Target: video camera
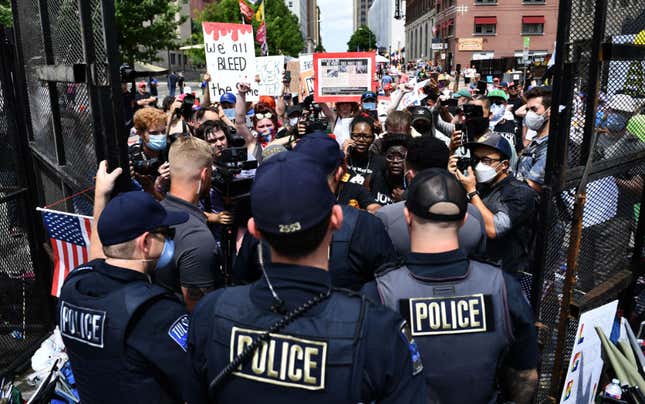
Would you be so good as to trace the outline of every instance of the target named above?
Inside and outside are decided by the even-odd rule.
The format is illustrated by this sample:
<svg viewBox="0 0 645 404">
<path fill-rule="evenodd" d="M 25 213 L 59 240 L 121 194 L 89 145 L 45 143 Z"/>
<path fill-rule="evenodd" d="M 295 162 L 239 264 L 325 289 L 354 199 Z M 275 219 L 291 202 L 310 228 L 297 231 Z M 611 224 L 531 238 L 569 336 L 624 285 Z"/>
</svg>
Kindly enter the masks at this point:
<svg viewBox="0 0 645 404">
<path fill-rule="evenodd" d="M 221 194 L 224 200 L 225 204 L 231 204 L 236 201 L 249 195 L 251 186 L 253 181 L 253 177 L 238 178 L 238 175 L 244 170 L 249 170 L 257 168 L 257 161 L 248 161 L 248 154 L 244 139 L 240 136 L 235 135 L 231 137 L 230 147 L 222 150 L 222 153 L 215 163 L 215 170 L 213 170 L 212 183 L 213 188 Z"/>
<path fill-rule="evenodd" d="M 183 118 L 183 120 L 187 122 L 191 120 L 193 111 L 193 107 L 195 104 L 195 96 L 191 94 L 185 94 L 182 103 L 180 107 L 176 109 L 174 113 L 176 118 Z"/>
<path fill-rule="evenodd" d="M 328 119 L 323 116 L 321 118 L 322 110 L 319 104 L 313 102 L 313 96 L 310 96 L 304 99 L 303 106 L 303 116 L 305 116 L 305 135 L 318 131 L 326 131 L 328 127 Z"/>
</svg>

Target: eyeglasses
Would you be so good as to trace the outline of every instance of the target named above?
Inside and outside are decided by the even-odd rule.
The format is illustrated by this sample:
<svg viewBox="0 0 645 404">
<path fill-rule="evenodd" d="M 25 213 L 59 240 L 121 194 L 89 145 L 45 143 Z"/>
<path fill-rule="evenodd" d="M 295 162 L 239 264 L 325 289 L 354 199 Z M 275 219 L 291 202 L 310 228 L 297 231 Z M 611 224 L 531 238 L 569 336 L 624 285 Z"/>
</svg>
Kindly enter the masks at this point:
<svg viewBox="0 0 645 404">
<path fill-rule="evenodd" d="M 273 115 L 269 112 L 265 113 L 259 113 L 255 114 L 255 116 L 256 120 L 269 119 L 271 119 Z"/>
<path fill-rule="evenodd" d="M 385 155 L 385 159 L 389 162 L 401 162 L 405 160 L 406 156 L 406 154 L 393 153 Z"/>
<path fill-rule="evenodd" d="M 476 163 L 481 162 L 486 165 L 491 166 L 492 163 L 502 161 L 502 159 L 494 159 L 487 157 L 484 157 L 480 158 L 474 158 L 474 162 Z"/>
<path fill-rule="evenodd" d="M 154 229 L 150 231 L 150 233 L 155 234 L 159 234 L 163 236 L 164 236 L 164 238 L 168 240 L 172 240 L 174 238 L 175 234 L 175 230 L 174 228 L 166 227 L 162 227 L 160 228 Z"/>
<path fill-rule="evenodd" d="M 376 137 L 372 134 L 356 133 L 351 133 L 350 136 L 353 140 L 365 140 L 370 141 L 368 140 L 372 140 Z"/>
</svg>

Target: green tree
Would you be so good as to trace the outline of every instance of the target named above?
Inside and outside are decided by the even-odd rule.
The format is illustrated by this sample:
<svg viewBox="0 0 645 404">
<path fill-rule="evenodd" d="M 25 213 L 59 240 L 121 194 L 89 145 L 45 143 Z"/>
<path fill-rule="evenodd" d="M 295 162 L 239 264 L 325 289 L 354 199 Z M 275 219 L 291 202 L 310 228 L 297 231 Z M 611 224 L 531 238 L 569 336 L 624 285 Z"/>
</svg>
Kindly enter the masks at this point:
<svg viewBox="0 0 645 404">
<path fill-rule="evenodd" d="M 186 1 L 164 0 L 115 0 L 115 6 L 116 22 L 119 39 L 120 52 L 123 61 L 133 65 L 134 61 L 151 62 L 158 60 L 157 54 L 159 50 L 176 48 L 179 44 L 176 31 L 178 26 L 186 20 L 186 16 L 178 17 L 182 3 Z"/>
<path fill-rule="evenodd" d="M 265 3 L 265 16 L 267 32 L 267 40 L 269 48 L 269 54 L 273 55 L 284 54 L 296 57 L 304 48 L 304 41 L 300 32 L 297 18 L 285 5 L 282 0 L 272 0 Z M 202 21 L 215 22 L 242 23 L 242 14 L 240 13 L 238 0 L 220 0 L 220 1 L 207 5 L 197 19 L 200 24 Z M 186 52 L 194 64 L 205 64 L 205 55 L 203 49 L 193 49 Z M 189 44 L 194 45 L 203 44 L 203 32 L 200 25 L 197 30 L 193 30 L 193 35 Z M 260 24 L 254 17 L 252 23 L 255 33 Z M 256 55 L 260 55 L 260 49 L 256 42 Z"/>
<path fill-rule="evenodd" d="M 6 27 L 11 27 L 12 25 L 12 18 L 11 5 L 9 0 L 0 0 L 0 25 L 2 25 Z"/>
<path fill-rule="evenodd" d="M 361 25 L 352 35 L 350 39 L 347 44 L 348 46 L 348 51 L 366 51 L 371 50 L 376 48 L 376 38 L 374 34 L 366 25 Z"/>
</svg>

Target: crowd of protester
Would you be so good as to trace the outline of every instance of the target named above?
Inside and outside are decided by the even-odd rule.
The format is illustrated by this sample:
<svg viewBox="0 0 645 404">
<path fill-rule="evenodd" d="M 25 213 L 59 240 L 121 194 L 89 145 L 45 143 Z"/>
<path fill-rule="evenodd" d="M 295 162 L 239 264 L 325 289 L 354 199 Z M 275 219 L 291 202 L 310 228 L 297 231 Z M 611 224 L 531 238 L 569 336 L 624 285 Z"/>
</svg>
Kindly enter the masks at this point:
<svg viewBox="0 0 645 404">
<path fill-rule="evenodd" d="M 295 309 L 276 295 L 267 272 L 285 294 L 293 293 L 295 279 L 315 291 L 318 273 L 291 273 L 292 268 L 266 268 L 273 254 L 297 260 L 310 253 L 325 259 L 332 285 L 380 302 L 396 311 L 404 294 L 407 278 L 397 275 L 402 265 L 421 280 L 441 282 L 468 278 L 492 294 L 497 319 L 485 338 L 473 345 L 456 332 L 429 341 L 420 339 L 421 352 L 442 352 L 420 365 L 414 342 L 409 340 L 414 375 L 424 372 L 428 393 L 403 385 L 415 383 L 393 376 L 386 383 L 393 391 L 379 391 L 382 375 L 377 373 L 366 397 L 375 402 L 426 402 L 409 398 L 420 394 L 433 402 L 467 402 L 489 402 L 499 381 L 501 397 L 517 402 L 531 402 L 537 383 L 537 338 L 532 313 L 519 281 L 531 272 L 538 204 L 545 177 L 550 116 L 553 110 L 551 87 L 496 79 L 483 83 L 473 67 L 465 70 L 463 79 L 449 76 L 438 67 L 410 65 L 382 70 L 376 91 L 367 91 L 355 101 L 317 104 L 311 96 L 299 99 L 289 92 L 289 81 L 283 83 L 284 96 L 249 101 L 250 83 L 239 82 L 235 94 L 227 92 L 214 101 L 206 90 L 200 99 L 188 91 L 159 100 L 141 81 L 126 106 L 126 125 L 130 125 L 129 156 L 133 189 L 150 194 L 167 212 L 184 213 L 173 222 L 174 243 L 157 254 L 155 270 L 149 273 L 154 283 L 173 293 L 193 315 L 189 345 L 193 372 L 205 372 L 212 378 L 213 355 L 199 330 L 210 330 L 205 305 L 224 304 L 243 318 L 245 303 L 234 294 L 212 293 L 235 285 L 268 284 L 268 290 L 250 299 L 257 302 L 274 297 L 276 314 Z M 641 109 L 629 95 L 617 94 L 609 102 L 601 150 L 613 154 L 629 135 L 629 122 Z M 101 252 L 93 235 L 92 257 L 117 257 L 128 252 L 105 244 Z M 110 185 L 101 184 L 94 217 L 102 215 Z M 198 403 L 208 395 L 198 380 L 187 375 L 197 386 L 189 393 Z M 133 249 L 145 257 L 152 256 L 143 241 Z M 96 182 L 113 180 L 102 165 Z M 469 360 L 474 356 L 490 357 L 486 363 Z M 219 315 L 217 320 L 228 324 L 235 318 Z M 463 301 L 453 301 L 452 319 L 455 323 L 455 310 Z M 471 327 L 477 315 L 471 299 Z M 370 360 L 382 360 L 384 369 L 393 364 L 376 356 Z M 420 89 L 414 102 L 409 103 L 409 94 Z M 454 342 L 458 353 L 446 354 Z M 108 213 L 118 218 L 121 213 L 111 208 Z M 153 201 L 139 202 L 156 210 Z M 297 220 L 275 222 L 286 216 Z M 476 394 L 466 388 L 471 382 Z M 211 77 L 203 76 L 207 87 Z"/>
</svg>

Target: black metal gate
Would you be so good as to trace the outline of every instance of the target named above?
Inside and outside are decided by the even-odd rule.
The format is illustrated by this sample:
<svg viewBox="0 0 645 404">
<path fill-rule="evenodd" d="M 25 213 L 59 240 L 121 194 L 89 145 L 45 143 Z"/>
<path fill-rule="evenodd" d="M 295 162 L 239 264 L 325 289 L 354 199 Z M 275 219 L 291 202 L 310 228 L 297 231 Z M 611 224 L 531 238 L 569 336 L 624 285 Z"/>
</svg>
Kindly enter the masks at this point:
<svg viewBox="0 0 645 404">
<path fill-rule="evenodd" d="M 99 160 L 107 159 L 111 167 L 127 167 L 127 134 L 122 117 L 117 38 L 113 0 L 12 0 L 14 29 L 0 31 L 0 170 L 0 373 L 9 372 L 22 356 L 28 355 L 35 342 L 52 328 L 52 299 L 48 297 L 52 279 L 52 268 L 47 237 L 35 208 L 59 202 L 53 209 L 87 215 L 92 215 L 93 179 Z M 117 186 L 121 189 L 130 181 L 126 170 Z"/>
<path fill-rule="evenodd" d="M 644 223 L 642 210 L 645 194 L 643 187 L 645 176 L 645 121 L 640 116 L 645 100 L 645 3 L 635 0 L 560 0 L 554 88 L 547 168 L 541 211 L 542 225 L 535 254 L 539 274 L 534 281 L 533 305 L 543 326 L 540 335 L 543 351 L 541 360 L 538 402 L 559 401 L 580 312 L 619 298 L 620 306 L 627 315 L 634 313 L 634 305 L 640 303 L 628 297 L 638 295 L 639 278 L 643 272 L 643 249 Z M 586 204 L 582 214 L 576 218 L 572 209 L 576 190 L 581 182 L 588 156 L 591 162 L 586 190 Z M 578 253 L 577 270 L 566 266 L 571 244 Z M 579 248 L 572 237 L 579 225 L 582 231 Z M 565 281 L 567 275 L 572 276 L 573 284 L 570 288 Z M 626 121 L 626 128 L 616 131 Z"/>
</svg>

